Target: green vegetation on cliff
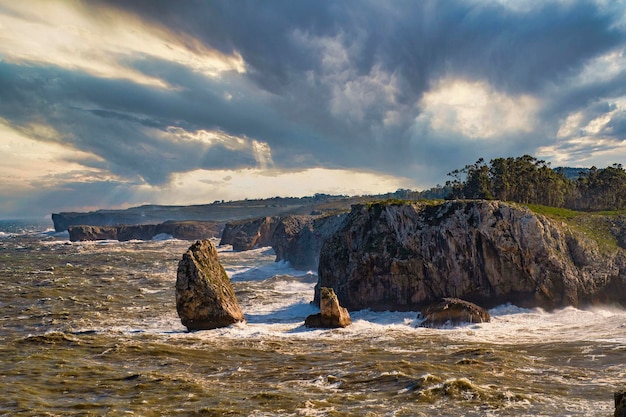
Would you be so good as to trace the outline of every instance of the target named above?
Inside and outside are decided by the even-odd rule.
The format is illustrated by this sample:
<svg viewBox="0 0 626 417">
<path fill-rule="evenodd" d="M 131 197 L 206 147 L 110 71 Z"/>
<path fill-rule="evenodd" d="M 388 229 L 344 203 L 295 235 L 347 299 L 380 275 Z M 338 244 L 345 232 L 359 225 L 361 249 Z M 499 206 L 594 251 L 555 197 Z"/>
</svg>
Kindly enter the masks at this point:
<svg viewBox="0 0 626 417">
<path fill-rule="evenodd" d="M 594 168 L 578 170 L 578 178 L 571 179 L 571 170 L 550 168 L 550 164 L 529 155 L 515 158 L 495 158 L 488 165 L 482 158 L 472 164 L 448 174 L 455 178 L 445 184 L 452 191 L 447 195 L 447 199 L 493 199 L 521 203 L 588 211 L 619 210 L 626 209 L 626 171 L 621 164 L 615 164 L 603 169 Z"/>
<path fill-rule="evenodd" d="M 626 210 L 615 211 L 595 212 L 591 213 L 562 208 L 531 204 L 526 205 L 533 213 L 542 215 L 551 219 L 564 222 L 574 231 L 582 234 L 586 237 L 596 241 L 601 249 L 609 250 L 609 251 L 617 249 L 620 246 L 614 230 L 622 230 L 617 225 L 625 220 L 621 216 L 626 215 Z"/>
</svg>

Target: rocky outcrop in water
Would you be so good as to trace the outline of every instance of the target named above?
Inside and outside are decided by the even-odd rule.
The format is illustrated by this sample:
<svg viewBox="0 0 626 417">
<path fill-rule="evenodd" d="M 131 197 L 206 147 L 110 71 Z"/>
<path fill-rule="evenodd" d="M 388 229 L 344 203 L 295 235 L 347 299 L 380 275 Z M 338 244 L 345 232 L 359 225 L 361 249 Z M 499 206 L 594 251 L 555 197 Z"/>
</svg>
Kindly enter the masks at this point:
<svg viewBox="0 0 626 417">
<path fill-rule="evenodd" d="M 626 255 L 619 247 L 600 247 L 597 241 L 588 237 L 580 230 L 536 214 L 524 207 L 497 201 L 450 201 L 438 204 L 418 203 L 381 203 L 354 206 L 343 225 L 324 245 L 321 251 L 317 288 L 329 287 L 334 289 L 342 305 L 351 310 L 369 308 L 377 310 L 414 310 L 445 297 L 458 297 L 489 307 L 509 302 L 521 306 L 538 306 L 550 309 L 562 306 L 579 306 L 590 303 L 626 303 Z"/>
<path fill-rule="evenodd" d="M 614 393 L 614 400 L 615 404 L 614 417 L 626 417 L 626 390 L 622 390 Z"/>
<path fill-rule="evenodd" d="M 475 304 L 456 298 L 444 298 L 443 300 L 428 307 L 422 314 L 426 318 L 419 326 L 434 328 L 450 325 L 454 326 L 465 323 L 481 323 L 490 321 L 490 316 L 487 310 Z"/>
<path fill-rule="evenodd" d="M 223 224 L 214 222 L 192 221 L 170 221 L 159 224 L 129 225 L 107 226 L 90 226 L 86 225 L 70 226 L 68 229 L 70 241 L 118 240 L 120 241 L 137 240 L 150 240 L 160 234 L 169 235 L 175 238 L 187 240 L 205 239 L 218 236 L 223 228 Z"/>
<path fill-rule="evenodd" d="M 321 248 L 325 240 L 337 231 L 339 227 L 348 214 L 344 213 L 343 214 L 314 216 L 286 216 L 281 218 L 276 227 L 271 241 L 271 245 L 276 254 L 276 261 L 288 261 L 295 269 L 317 269 Z"/>
<path fill-rule="evenodd" d="M 238 251 L 250 250 L 255 248 L 269 246 L 275 229 L 279 219 L 278 217 L 263 217 L 254 219 L 227 223 L 222 234 L 220 245 L 229 244 L 233 246 L 233 250 Z"/>
<path fill-rule="evenodd" d="M 218 328 L 245 321 L 243 313 L 239 305 L 231 283 L 224 269 L 218 259 L 217 252 L 213 244 L 208 240 L 201 240 L 191 245 L 178 264 L 177 277 L 175 290 L 177 311 L 182 323 L 190 331 Z"/>
<path fill-rule="evenodd" d="M 349 313 L 345 308 L 340 305 L 336 295 L 332 288 L 324 287 L 320 289 L 320 313 L 308 316 L 305 321 L 305 326 L 311 328 L 333 328 L 346 327 L 352 323 Z"/>
</svg>

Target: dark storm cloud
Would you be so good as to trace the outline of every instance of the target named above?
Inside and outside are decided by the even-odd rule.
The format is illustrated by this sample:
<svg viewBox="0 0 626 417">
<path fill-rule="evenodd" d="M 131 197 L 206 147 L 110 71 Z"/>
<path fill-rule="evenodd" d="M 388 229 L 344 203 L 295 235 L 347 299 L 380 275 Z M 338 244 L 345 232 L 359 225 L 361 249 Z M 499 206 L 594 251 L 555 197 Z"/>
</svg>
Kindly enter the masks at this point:
<svg viewBox="0 0 626 417">
<path fill-rule="evenodd" d="M 243 134 L 252 129 L 235 123 L 233 113 L 223 112 L 227 104 L 209 90 L 180 94 L 135 84 L 129 81 L 96 78 L 66 70 L 34 67 L 28 68 L 0 62 L 0 89 L 3 93 L 3 99 L 0 103 L 0 114 L 11 122 L 13 127 L 32 136 L 29 127 L 31 123 L 47 123 L 60 133 L 61 137 L 39 137 L 44 141 L 56 141 L 72 145 L 78 149 L 101 157 L 105 162 L 95 162 L 98 168 L 105 166 L 113 173 L 131 179 L 138 175 L 151 184 L 166 183 L 170 174 L 197 168 L 239 168 L 253 166 L 255 161 L 250 149 L 229 149 L 220 143 L 209 147 L 195 141 L 173 140 L 161 137 L 144 128 L 153 128 L 167 134 L 167 127 L 179 126 L 189 130 L 223 128 Z M 94 166 L 94 160 L 85 160 L 84 165 Z"/>
<path fill-rule="evenodd" d="M 85 166 L 105 170 L 136 183 L 165 184 L 173 174 L 198 169 L 234 169 L 259 166 L 254 153 L 254 140 L 270 145 L 272 161 L 278 168 L 319 167 L 371 170 L 412 177 L 424 185 L 445 182 L 445 173 L 481 157 L 516 156 L 554 143 L 560 122 L 573 112 L 583 112 L 586 122 L 610 112 L 614 117 L 604 131 L 617 140 L 624 134 L 624 116 L 612 113 L 610 100 L 626 95 L 625 73 L 618 73 L 600 81 L 579 85 L 575 78 L 592 59 L 624 48 L 624 2 L 595 3 L 590 1 L 534 2 L 532 8 L 513 1 L 514 9 L 495 1 L 373 1 L 351 2 L 319 1 L 140 1 L 105 0 L 82 3 L 87 8 L 97 5 L 131 14 L 138 19 L 159 25 L 190 50 L 197 50 L 196 40 L 227 55 L 240 54 L 246 65 L 246 73 L 230 71 L 213 78 L 177 62 L 142 54 L 115 57 L 119 64 L 164 83 L 167 88 L 120 79 L 98 77 L 76 69 L 34 63 L 26 65 L 0 60 L 0 116 L 11 126 L 31 136 L 38 134 L 29 130 L 32 123 L 44 123 L 54 127 L 61 137 L 40 137 L 36 139 L 58 141 L 97 156 L 80 161 Z M 540 103 L 534 126 L 486 140 L 466 137 L 463 132 L 438 131 L 426 122 L 415 122 L 424 112 L 420 100 L 441 82 L 452 78 L 485 83 L 505 96 L 533 96 Z M 193 138 L 205 129 L 245 139 L 240 146 L 226 141 L 209 144 Z"/>
<path fill-rule="evenodd" d="M 278 155 L 285 146 L 293 146 L 330 165 L 358 166 L 362 164 L 399 173 L 397 162 L 408 163 L 420 154 L 430 155 L 438 150 L 437 145 L 429 149 L 430 140 L 416 141 L 409 138 L 409 128 L 416 114 L 412 107 L 437 80 L 450 76 L 486 81 L 501 91 L 512 94 L 532 94 L 549 102 L 555 96 L 563 101 L 552 105 L 550 117 L 562 118 L 578 105 L 567 98 L 568 92 L 559 90 L 564 80 L 577 74 L 588 60 L 624 44 L 624 29 L 617 24 L 624 15 L 623 3 L 609 3 L 603 6 L 592 2 L 537 2 L 525 11 L 520 3 L 517 10 L 496 2 L 464 1 L 409 1 L 377 2 L 283 1 L 269 3 L 253 1 L 186 2 L 182 4 L 165 1 L 106 2 L 161 24 L 177 33 L 192 36 L 226 53 L 239 52 L 249 67 L 247 77 L 259 87 L 275 95 L 272 105 L 313 135 L 319 143 L 302 143 L 291 129 L 287 129 L 290 145 L 285 144 L 285 135 L 270 135 L 260 131 L 256 136 L 269 142 Z M 298 41 L 298 36 L 305 40 L 339 39 L 349 53 L 350 67 L 338 70 L 353 71 L 349 79 L 370 74 L 375 67 L 396 76 L 399 91 L 392 102 L 369 106 L 363 119 L 355 120 L 330 110 L 333 93 L 342 86 L 324 78 L 324 57 L 320 51 Z M 384 119 L 389 107 L 400 112 L 403 119 L 393 127 L 385 126 Z M 589 95 L 591 100 L 604 92 L 598 84 L 597 89 L 578 93 Z M 460 145 L 471 154 L 476 154 L 476 143 L 464 143 Z M 377 150 L 375 158 L 360 150 L 364 148 Z M 342 152 L 324 152 L 337 145 Z M 555 132 L 539 132 L 542 137 L 553 136 Z M 532 142 L 524 151 L 533 153 Z"/>
</svg>

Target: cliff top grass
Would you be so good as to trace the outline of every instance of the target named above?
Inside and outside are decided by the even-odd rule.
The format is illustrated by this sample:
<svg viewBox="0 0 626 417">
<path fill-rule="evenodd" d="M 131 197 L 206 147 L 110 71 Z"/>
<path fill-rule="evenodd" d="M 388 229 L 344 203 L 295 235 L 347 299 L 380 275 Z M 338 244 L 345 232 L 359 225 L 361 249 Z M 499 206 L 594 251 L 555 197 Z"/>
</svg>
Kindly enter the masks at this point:
<svg viewBox="0 0 626 417">
<path fill-rule="evenodd" d="M 572 230 L 576 231 L 597 242 L 600 248 L 609 251 L 613 251 L 619 248 L 618 243 L 613 231 L 611 230 L 612 218 L 626 214 L 626 210 L 595 212 L 585 212 L 553 207 L 529 204 L 527 207 L 536 214 L 540 214 L 551 219 L 561 221 L 568 225 Z"/>
</svg>

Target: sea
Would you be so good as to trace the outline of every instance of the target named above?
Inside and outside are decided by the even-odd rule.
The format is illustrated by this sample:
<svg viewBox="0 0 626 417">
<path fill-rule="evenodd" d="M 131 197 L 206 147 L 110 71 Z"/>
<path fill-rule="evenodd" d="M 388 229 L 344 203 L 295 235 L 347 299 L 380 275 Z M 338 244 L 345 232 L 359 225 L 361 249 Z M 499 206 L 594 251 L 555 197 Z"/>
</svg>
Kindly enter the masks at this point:
<svg viewBox="0 0 626 417">
<path fill-rule="evenodd" d="M 377 312 L 366 310 L 351 312 L 353 324 L 347 328 L 326 330 L 304 328 L 305 316 L 320 311 L 311 304 L 317 271 L 295 270 L 286 262 L 277 262 L 270 247 L 235 253 L 230 246 L 218 247 L 219 257 L 233 284 L 247 323 L 220 329 L 188 333 L 176 313 L 174 293 L 178 261 L 192 242 L 161 235 L 150 241 L 116 241 L 70 242 L 67 233 L 55 233 L 47 220 L 0 221 L 0 416 L 517 416 L 613 416 L 613 392 L 626 388 L 626 311 L 615 306 L 547 311 L 503 305 L 491 310 L 492 322 L 434 329 L 418 327 L 422 320 L 418 312 Z"/>
</svg>

